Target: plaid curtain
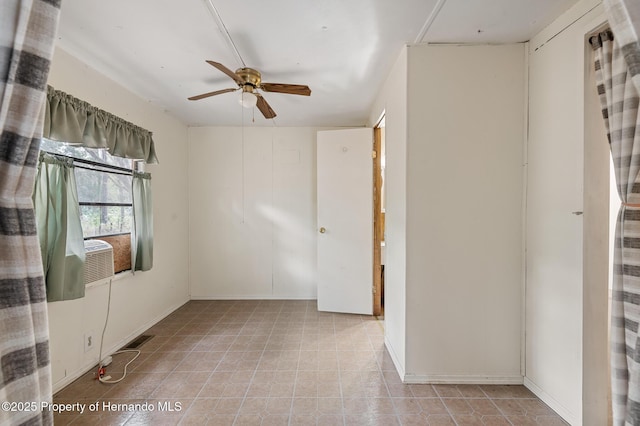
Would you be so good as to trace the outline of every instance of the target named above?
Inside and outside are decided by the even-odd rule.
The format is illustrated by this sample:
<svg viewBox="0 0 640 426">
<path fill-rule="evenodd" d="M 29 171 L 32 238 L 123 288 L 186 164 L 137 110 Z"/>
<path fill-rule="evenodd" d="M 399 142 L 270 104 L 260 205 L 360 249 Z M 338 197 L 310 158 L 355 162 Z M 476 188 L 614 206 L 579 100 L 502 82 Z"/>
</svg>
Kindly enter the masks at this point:
<svg viewBox="0 0 640 426">
<path fill-rule="evenodd" d="M 640 1 L 636 0 L 604 0 L 604 4 L 610 26 L 623 55 L 633 82 L 636 88 L 640 92 L 640 43 L 638 38 L 640 35 Z"/>
<path fill-rule="evenodd" d="M 46 95 L 46 85 L 60 10 L 60 0 L 1 0 L 0 5 L 0 402 L 35 403 L 36 411 L 30 411 L 18 406 L 0 410 L 0 424 L 52 424 L 52 413 L 41 406 L 52 399 L 46 298 L 39 242 L 37 235 L 31 196 L 33 188 L 43 123 L 43 105 Z"/>
<path fill-rule="evenodd" d="M 638 107 L 640 99 L 625 59 L 623 50 L 615 40 L 611 31 L 606 31 L 591 38 L 590 42 L 595 50 L 595 65 L 597 86 L 614 165 L 617 188 L 621 203 L 616 226 L 610 339 L 611 343 L 611 363 L 613 415 L 614 425 L 640 425 L 640 341 L 638 337 L 638 325 L 640 320 L 640 119 Z"/>
</svg>

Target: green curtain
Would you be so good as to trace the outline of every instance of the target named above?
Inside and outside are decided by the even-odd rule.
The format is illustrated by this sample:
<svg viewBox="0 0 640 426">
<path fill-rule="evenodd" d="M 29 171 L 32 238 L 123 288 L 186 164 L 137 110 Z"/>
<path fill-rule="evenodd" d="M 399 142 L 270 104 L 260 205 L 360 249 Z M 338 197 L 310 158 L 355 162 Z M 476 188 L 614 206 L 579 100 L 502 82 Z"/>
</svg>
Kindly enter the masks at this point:
<svg viewBox="0 0 640 426">
<path fill-rule="evenodd" d="M 151 175 L 147 173 L 134 172 L 133 176 L 132 185 L 133 215 L 134 222 L 131 237 L 132 270 L 137 270 L 146 271 L 151 269 L 153 265 L 153 210 L 151 183 Z"/>
<path fill-rule="evenodd" d="M 85 295 L 84 272 L 85 253 L 74 170 L 72 160 L 59 159 L 41 151 L 33 197 L 47 292 L 47 301 L 51 302 L 81 298 Z"/>
<path fill-rule="evenodd" d="M 135 125 L 64 92 L 60 91 L 48 86 L 43 137 L 55 141 L 81 145 L 88 148 L 96 148 L 107 149 L 110 154 L 114 156 L 144 161 L 148 164 L 157 164 L 158 160 L 156 154 L 151 132 Z"/>
</svg>

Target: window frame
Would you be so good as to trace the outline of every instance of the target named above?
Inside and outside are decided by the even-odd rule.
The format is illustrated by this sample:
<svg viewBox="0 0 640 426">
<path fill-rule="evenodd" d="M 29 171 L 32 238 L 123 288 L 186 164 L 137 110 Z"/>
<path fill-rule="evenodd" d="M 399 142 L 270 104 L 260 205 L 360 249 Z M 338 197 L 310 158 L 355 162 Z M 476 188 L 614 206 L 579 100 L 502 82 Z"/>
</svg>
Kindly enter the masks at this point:
<svg viewBox="0 0 640 426">
<path fill-rule="evenodd" d="M 75 168 L 96 172 L 129 176 L 133 177 L 134 172 L 140 169 L 140 162 L 130 159 L 131 163 L 131 169 L 115 165 L 85 159 L 50 151 L 45 148 L 41 149 L 51 155 L 71 159 Z M 131 239 L 132 231 L 98 235 L 94 236 L 85 236 L 85 230 L 83 227 L 83 240 L 110 240 L 129 235 L 129 244 L 122 247 L 117 244 L 112 244 L 114 253 L 114 273 L 130 272 L 134 269 L 131 263 Z M 95 207 L 129 207 L 133 210 L 133 200 L 129 203 L 88 202 L 82 202 L 78 201 L 78 207 L 86 206 Z M 128 263 L 124 261 L 124 268 L 121 259 L 128 259 Z M 88 149 L 85 146 L 80 148 Z M 76 186 L 77 184 L 77 175 L 76 177 Z"/>
</svg>

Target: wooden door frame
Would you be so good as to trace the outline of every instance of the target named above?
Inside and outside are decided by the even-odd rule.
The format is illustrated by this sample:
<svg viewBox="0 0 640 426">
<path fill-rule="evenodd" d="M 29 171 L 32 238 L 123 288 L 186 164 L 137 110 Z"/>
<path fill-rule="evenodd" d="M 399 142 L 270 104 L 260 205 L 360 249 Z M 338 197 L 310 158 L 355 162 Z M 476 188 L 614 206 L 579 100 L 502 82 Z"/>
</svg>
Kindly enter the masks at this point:
<svg viewBox="0 0 640 426">
<path fill-rule="evenodd" d="M 382 134 L 382 130 L 378 123 L 373 130 L 374 134 L 373 147 L 373 180 L 374 184 L 373 193 L 373 235 L 374 239 L 373 244 L 373 315 L 378 316 L 382 315 L 382 276 L 381 253 L 381 244 L 383 235 L 381 202 L 382 188 L 381 152 Z"/>
</svg>

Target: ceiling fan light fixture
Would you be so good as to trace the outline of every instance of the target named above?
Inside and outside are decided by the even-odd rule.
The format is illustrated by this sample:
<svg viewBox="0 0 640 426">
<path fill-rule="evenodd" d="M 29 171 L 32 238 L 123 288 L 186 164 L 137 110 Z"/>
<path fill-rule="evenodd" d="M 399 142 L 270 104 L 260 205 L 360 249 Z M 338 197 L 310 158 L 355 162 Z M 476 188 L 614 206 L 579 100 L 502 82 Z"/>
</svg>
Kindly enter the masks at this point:
<svg viewBox="0 0 640 426">
<path fill-rule="evenodd" d="M 254 93 L 247 91 L 241 91 L 239 99 L 239 103 L 245 108 L 252 108 L 256 106 L 257 102 L 257 97 Z"/>
</svg>

